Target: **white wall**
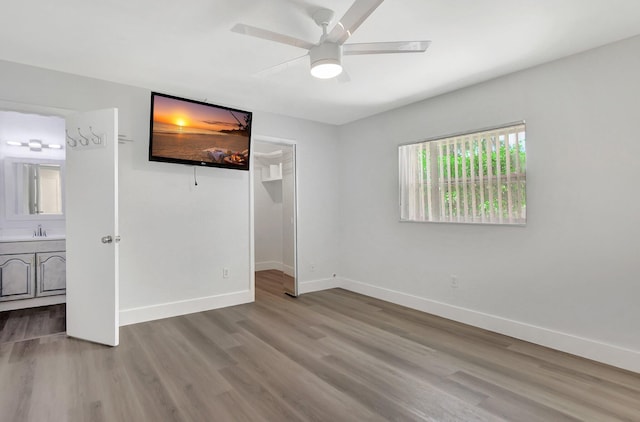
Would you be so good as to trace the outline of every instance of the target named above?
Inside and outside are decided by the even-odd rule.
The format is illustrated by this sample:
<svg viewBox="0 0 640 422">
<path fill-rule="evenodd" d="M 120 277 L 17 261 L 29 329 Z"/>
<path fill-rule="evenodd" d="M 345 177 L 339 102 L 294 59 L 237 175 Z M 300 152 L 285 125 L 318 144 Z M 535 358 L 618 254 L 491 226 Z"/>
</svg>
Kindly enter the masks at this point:
<svg viewBox="0 0 640 422">
<path fill-rule="evenodd" d="M 256 271 L 271 269 L 282 270 L 283 260 L 283 192 L 281 180 L 263 182 L 262 171 L 265 166 L 268 170 L 271 164 L 276 164 L 282 160 L 255 158 L 254 163 L 254 217 L 255 249 Z M 254 140 L 252 147 L 253 152 L 270 153 L 283 150 L 280 145 L 256 141 Z"/>
<path fill-rule="evenodd" d="M 112 107 L 119 108 L 120 131 L 135 142 L 120 145 L 119 157 L 121 254 L 120 265 L 120 289 L 121 323 L 128 323 L 254 300 L 251 289 L 249 227 L 249 172 L 211 168 L 198 168 L 198 187 L 194 186 L 193 169 L 188 166 L 147 161 L 150 90 L 0 61 L 0 101 L 19 103 L 82 111 Z M 258 112 L 254 116 L 253 134 L 293 139 L 299 142 L 300 188 L 299 253 L 302 261 L 315 260 L 318 264 L 316 273 L 301 272 L 301 281 L 317 279 L 335 271 L 336 217 L 336 176 L 326 177 L 317 162 L 330 162 L 336 154 L 336 128 L 326 125 Z M 230 268 L 230 278 L 222 279 L 222 267 Z M 325 203 L 331 204 L 332 210 L 323 210 Z M 242 103 L 229 105 L 242 108 Z"/>
<path fill-rule="evenodd" d="M 640 89 L 640 37 L 635 38 L 375 116 L 340 128 L 341 270 L 345 287 L 606 362 L 640 371 L 640 305 L 640 261 L 638 253 L 640 202 L 637 171 L 640 167 L 640 144 L 638 124 Z M 399 223 L 397 145 L 402 143 L 525 119 L 527 124 L 527 227 L 474 226 L 470 225 Z M 458 275 L 459 289 L 450 288 L 450 275 Z"/>
</svg>

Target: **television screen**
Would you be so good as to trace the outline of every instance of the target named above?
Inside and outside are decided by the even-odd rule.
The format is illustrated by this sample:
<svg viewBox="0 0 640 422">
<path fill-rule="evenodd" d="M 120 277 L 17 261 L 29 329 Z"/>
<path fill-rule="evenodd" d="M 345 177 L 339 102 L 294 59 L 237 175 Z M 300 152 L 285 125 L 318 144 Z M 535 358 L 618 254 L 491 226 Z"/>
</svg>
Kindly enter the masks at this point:
<svg viewBox="0 0 640 422">
<path fill-rule="evenodd" d="M 252 113 L 244 111 L 152 92 L 151 97 L 151 106 L 149 160 L 245 170 L 249 170 L 249 159 Z"/>
</svg>

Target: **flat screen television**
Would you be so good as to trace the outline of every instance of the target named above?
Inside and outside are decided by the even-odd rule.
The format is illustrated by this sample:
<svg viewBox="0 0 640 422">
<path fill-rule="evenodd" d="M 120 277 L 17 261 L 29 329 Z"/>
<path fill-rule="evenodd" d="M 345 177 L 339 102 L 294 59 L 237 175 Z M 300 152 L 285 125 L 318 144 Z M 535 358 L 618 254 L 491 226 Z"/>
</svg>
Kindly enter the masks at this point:
<svg viewBox="0 0 640 422">
<path fill-rule="evenodd" d="M 151 103 L 149 161 L 156 161 L 244 170 L 248 170 L 249 166 L 252 113 L 250 112 L 153 92 L 151 92 Z"/>
</svg>

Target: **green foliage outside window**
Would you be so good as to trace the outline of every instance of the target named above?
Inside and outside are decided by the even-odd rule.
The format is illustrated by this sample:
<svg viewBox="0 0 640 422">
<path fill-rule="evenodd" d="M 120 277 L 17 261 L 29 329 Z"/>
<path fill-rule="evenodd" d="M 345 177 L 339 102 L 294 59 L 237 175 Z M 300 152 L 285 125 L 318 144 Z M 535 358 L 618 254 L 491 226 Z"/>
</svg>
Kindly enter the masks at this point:
<svg viewBox="0 0 640 422">
<path fill-rule="evenodd" d="M 502 214 L 503 218 L 519 214 L 517 208 L 526 208 L 526 198 L 524 174 L 526 166 L 525 139 L 520 139 L 516 142 L 509 143 L 492 139 L 483 138 L 477 141 L 466 143 L 464 150 L 459 142 L 455 147 L 449 142 L 449 148 L 442 146 L 437 156 L 436 180 L 431 181 L 433 186 L 440 186 L 444 209 L 452 211 L 450 217 L 463 215 L 465 206 L 468 214 L 481 216 L 493 213 L 497 215 Z M 426 149 L 422 151 L 421 164 L 424 174 L 424 180 L 429 180 L 430 165 L 429 153 Z M 456 189 L 449 189 L 449 178 L 450 174 L 452 183 L 458 183 Z M 499 165 L 500 184 L 495 183 Z M 475 213 L 472 207 L 472 196 L 475 196 Z M 493 184 L 488 182 L 490 168 Z M 468 191 L 465 199 L 464 189 Z M 480 174 L 484 183 L 480 183 Z M 507 164 L 507 153 L 510 157 Z M 507 173 L 510 177 L 508 183 Z M 489 151 L 486 150 L 489 143 Z"/>
</svg>

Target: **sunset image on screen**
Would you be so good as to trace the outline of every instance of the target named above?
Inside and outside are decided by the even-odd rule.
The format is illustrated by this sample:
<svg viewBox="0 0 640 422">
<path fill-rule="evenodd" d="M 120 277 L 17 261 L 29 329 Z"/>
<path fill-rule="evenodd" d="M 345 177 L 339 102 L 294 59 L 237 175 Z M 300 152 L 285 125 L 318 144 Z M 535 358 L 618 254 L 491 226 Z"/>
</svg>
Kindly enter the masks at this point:
<svg viewBox="0 0 640 422">
<path fill-rule="evenodd" d="M 163 158 L 221 164 L 230 166 L 247 167 L 249 153 L 251 113 L 164 96 L 159 94 L 154 94 L 153 99 L 152 134 L 152 145 L 151 156 Z"/>
</svg>

